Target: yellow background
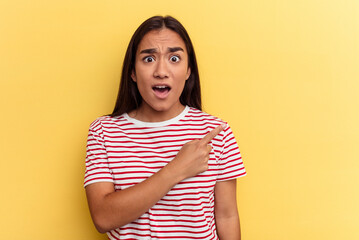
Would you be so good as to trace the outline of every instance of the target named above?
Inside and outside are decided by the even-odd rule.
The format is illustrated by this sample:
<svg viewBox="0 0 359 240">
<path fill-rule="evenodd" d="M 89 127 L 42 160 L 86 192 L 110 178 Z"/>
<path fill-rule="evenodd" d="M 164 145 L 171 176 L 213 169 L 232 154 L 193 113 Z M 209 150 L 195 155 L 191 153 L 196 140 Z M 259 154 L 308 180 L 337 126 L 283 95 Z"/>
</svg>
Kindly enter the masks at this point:
<svg viewBox="0 0 359 240">
<path fill-rule="evenodd" d="M 269 240 L 336 239 L 359 240 L 359 34 L 359 0 L 298 0 L 196 1 L 191 0 L 171 1 L 82 0 L 78 1 L 0 0 L 0 105 L 1 109 L 0 214 L 0 239 L 77 240 L 106 239 L 105 235 L 98 234 L 92 225 L 82 185 L 84 169 L 85 149 L 88 126 L 97 117 L 111 112 L 115 103 L 124 53 L 131 36 L 141 22 L 156 14 L 169 14 L 179 19 L 187 29 L 194 43 L 198 59 L 203 89 L 204 110 L 229 122 L 234 131 L 242 152 L 248 175 L 238 181 L 238 203 L 244 240 Z"/>
</svg>

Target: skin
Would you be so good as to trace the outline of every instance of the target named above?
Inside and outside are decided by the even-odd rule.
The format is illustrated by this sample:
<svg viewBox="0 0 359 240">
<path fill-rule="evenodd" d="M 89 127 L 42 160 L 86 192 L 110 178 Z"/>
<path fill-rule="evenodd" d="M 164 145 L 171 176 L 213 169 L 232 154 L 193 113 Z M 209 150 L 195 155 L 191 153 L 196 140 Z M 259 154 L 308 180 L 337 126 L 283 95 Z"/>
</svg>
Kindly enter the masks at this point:
<svg viewBox="0 0 359 240">
<path fill-rule="evenodd" d="M 220 125 L 207 134 L 204 138 L 191 141 L 183 145 L 175 158 L 159 171 L 144 181 L 129 188 L 119 191 L 115 191 L 113 183 L 103 182 L 91 184 L 86 187 L 86 194 L 92 218 L 98 231 L 104 233 L 129 223 L 137 219 L 169 192 L 175 185 L 184 179 L 198 175 L 208 169 L 209 154 L 211 150 L 210 141 L 223 130 L 224 126 Z M 137 109 L 129 113 L 130 116 L 142 121 L 155 122 L 168 120 L 176 116 L 183 111 L 184 107 L 179 101 L 184 85 L 190 74 L 188 66 L 188 59 L 185 44 L 179 35 L 171 30 L 165 28 L 160 30 L 155 30 L 146 34 L 139 45 L 136 57 L 135 70 L 132 74 L 132 78 L 136 83 L 143 99 L 142 105 Z M 217 233 L 221 240 L 240 240 L 240 229 L 236 198 L 236 179 L 217 183 L 215 187 L 215 214 Z M 169 86 L 171 90 L 163 96 L 157 96 L 152 87 L 159 84 Z"/>
<path fill-rule="evenodd" d="M 241 240 L 241 235 L 239 217 L 237 209 L 236 190 L 236 179 L 216 183 L 215 190 L 215 216 L 217 231 L 220 240 Z"/>
<path fill-rule="evenodd" d="M 173 118 L 183 111 L 184 107 L 181 103 L 179 99 L 184 87 L 186 81 L 190 75 L 191 71 L 188 65 L 188 56 L 185 43 L 178 34 L 171 30 L 165 28 L 163 29 L 151 31 L 144 36 L 139 45 L 136 54 L 135 69 L 132 73 L 132 79 L 136 82 L 140 93 L 144 101 L 138 109 L 128 114 L 142 121 L 153 122 L 164 121 Z M 170 87 L 171 89 L 167 97 L 162 99 L 157 97 L 152 87 L 155 85 L 165 85 Z"/>
</svg>

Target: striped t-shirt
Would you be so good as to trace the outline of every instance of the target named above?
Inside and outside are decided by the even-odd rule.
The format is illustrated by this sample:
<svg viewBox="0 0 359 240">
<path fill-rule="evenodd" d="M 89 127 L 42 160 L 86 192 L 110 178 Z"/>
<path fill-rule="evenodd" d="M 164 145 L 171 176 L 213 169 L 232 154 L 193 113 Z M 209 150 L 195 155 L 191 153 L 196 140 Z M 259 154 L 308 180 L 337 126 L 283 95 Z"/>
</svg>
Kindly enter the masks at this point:
<svg viewBox="0 0 359 240">
<path fill-rule="evenodd" d="M 98 182 L 113 182 L 117 192 L 143 181 L 158 171 L 174 158 L 185 143 L 193 140 L 202 138 L 213 129 L 224 122 L 217 118 L 194 108 L 186 106 L 183 112 L 175 118 L 161 122 L 143 122 L 129 117 L 126 113 L 116 117 L 103 116 L 97 119 L 90 126 L 87 145 L 86 168 L 84 186 Z M 236 141 L 229 125 L 211 141 L 212 149 L 209 160 L 209 169 L 194 177 L 183 180 L 176 185 L 158 202 L 137 220 L 107 233 L 110 239 L 218 239 L 216 232 L 214 213 L 214 188 L 217 181 L 225 181 L 246 175 L 246 173 Z"/>
</svg>

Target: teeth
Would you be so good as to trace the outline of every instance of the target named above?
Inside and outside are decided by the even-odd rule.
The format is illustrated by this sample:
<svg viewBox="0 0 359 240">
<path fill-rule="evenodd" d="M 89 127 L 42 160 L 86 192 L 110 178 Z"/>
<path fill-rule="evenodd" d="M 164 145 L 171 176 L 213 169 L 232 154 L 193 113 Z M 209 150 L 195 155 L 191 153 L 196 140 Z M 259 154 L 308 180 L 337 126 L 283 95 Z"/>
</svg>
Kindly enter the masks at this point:
<svg viewBox="0 0 359 240">
<path fill-rule="evenodd" d="M 155 88 L 158 88 L 163 89 L 168 87 L 166 86 L 155 86 Z"/>
</svg>

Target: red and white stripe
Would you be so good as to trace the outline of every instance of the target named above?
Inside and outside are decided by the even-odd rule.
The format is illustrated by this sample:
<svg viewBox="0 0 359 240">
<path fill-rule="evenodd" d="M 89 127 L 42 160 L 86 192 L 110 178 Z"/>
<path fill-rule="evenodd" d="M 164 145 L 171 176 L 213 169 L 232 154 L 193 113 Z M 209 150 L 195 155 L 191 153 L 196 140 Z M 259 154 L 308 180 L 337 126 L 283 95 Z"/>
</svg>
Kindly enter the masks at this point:
<svg viewBox="0 0 359 240">
<path fill-rule="evenodd" d="M 187 107 L 179 116 L 165 122 L 149 123 L 142 122 L 131 118 L 126 114 L 116 117 L 100 117 L 92 123 L 89 129 L 84 186 L 97 182 L 113 182 L 117 191 L 130 187 L 143 181 L 158 171 L 174 158 L 185 143 L 192 140 L 201 138 L 224 121 L 191 107 Z M 122 227 L 108 233 L 109 239 L 218 239 L 216 232 L 214 216 L 214 187 L 217 181 L 225 181 L 246 175 L 246 173 L 236 141 L 228 124 L 226 129 L 220 133 L 211 141 L 212 149 L 209 160 L 209 170 L 194 177 L 183 180 L 175 186 L 155 205 L 137 220 Z"/>
</svg>

